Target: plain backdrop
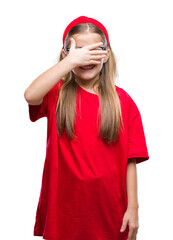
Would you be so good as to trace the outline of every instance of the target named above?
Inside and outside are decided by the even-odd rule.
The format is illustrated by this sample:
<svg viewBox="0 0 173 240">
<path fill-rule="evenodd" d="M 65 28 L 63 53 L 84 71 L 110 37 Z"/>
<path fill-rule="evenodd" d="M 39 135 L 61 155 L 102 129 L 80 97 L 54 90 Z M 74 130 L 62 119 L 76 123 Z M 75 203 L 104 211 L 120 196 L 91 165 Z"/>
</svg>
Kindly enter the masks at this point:
<svg viewBox="0 0 173 240">
<path fill-rule="evenodd" d="M 136 0 L 127 1 L 123 0 L 116 1 L 75 1 L 35 0 L 25 1 L 17 0 L 15 1 L 4 1 L 0 3 L 1 40 L 0 47 L 0 74 L 1 84 L 0 99 L 1 121 L 0 127 L 1 141 L 0 174 L 0 238 L 4 240 L 14 239 L 23 240 L 42 239 L 42 237 L 33 237 L 33 230 L 37 205 L 39 197 L 46 150 L 47 118 L 43 118 L 34 123 L 29 120 L 28 105 L 24 97 L 24 91 L 34 79 L 56 63 L 62 46 L 62 34 L 69 22 L 81 15 L 95 18 L 105 25 L 109 33 L 111 46 L 116 57 L 118 71 L 116 84 L 129 93 L 136 103 L 141 113 L 150 159 L 137 165 L 139 212 L 139 227 L 137 240 L 172 239 L 172 205 L 173 201 L 172 186 L 173 179 L 172 174 L 173 159 L 172 154 L 173 144 L 172 140 L 173 132 L 173 116 L 172 111 L 173 97 L 172 93 L 173 89 L 173 45 L 172 22 L 173 24 L 172 1 Z"/>
</svg>

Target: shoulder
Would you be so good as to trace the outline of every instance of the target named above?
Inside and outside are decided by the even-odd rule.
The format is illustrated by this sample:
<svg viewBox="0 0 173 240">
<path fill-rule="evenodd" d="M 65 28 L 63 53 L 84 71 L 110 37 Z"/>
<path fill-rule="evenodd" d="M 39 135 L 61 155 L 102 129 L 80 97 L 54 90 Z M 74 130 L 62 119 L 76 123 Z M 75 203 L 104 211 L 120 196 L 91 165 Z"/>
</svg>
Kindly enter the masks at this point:
<svg viewBox="0 0 173 240">
<path fill-rule="evenodd" d="M 125 90 L 122 88 L 115 85 L 116 91 L 122 104 L 125 105 L 126 105 L 127 108 L 129 112 L 134 112 L 138 114 L 140 114 L 138 107 L 132 96 Z"/>
<path fill-rule="evenodd" d="M 122 88 L 117 86 L 116 84 L 115 87 L 115 88 L 118 95 L 121 101 L 122 100 L 128 101 L 130 97 L 129 93 Z"/>
</svg>

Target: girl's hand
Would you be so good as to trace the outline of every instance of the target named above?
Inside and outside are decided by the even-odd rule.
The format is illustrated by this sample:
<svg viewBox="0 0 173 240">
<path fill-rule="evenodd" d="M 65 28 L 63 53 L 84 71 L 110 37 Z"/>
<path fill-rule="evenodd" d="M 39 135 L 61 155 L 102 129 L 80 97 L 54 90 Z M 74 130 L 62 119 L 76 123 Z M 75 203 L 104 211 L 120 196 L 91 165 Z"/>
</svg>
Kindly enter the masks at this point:
<svg viewBox="0 0 173 240">
<path fill-rule="evenodd" d="M 126 229 L 127 223 L 129 226 L 129 230 L 128 239 L 126 240 L 136 240 L 136 237 L 139 226 L 138 221 L 138 209 L 133 209 L 127 208 L 127 210 L 124 215 L 122 224 L 121 229 L 120 231 L 122 232 Z"/>
<path fill-rule="evenodd" d="M 102 45 L 104 44 L 101 42 L 85 46 L 81 48 L 77 49 L 74 47 L 76 47 L 76 43 L 74 39 L 72 37 L 70 40 L 71 45 L 70 46 L 68 57 L 69 61 L 71 62 L 74 67 L 85 66 L 85 65 L 100 64 L 102 58 L 106 57 L 107 51 L 105 50 L 92 50 Z"/>
</svg>

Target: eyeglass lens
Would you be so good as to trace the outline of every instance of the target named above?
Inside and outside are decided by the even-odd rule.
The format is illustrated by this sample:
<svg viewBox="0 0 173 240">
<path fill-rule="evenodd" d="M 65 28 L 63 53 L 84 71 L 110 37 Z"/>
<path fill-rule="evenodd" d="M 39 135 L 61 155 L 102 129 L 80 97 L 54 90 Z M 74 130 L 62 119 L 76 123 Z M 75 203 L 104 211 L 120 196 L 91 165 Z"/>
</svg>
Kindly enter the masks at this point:
<svg viewBox="0 0 173 240">
<path fill-rule="evenodd" d="M 95 49 L 100 50 L 106 50 L 106 47 L 98 47 Z M 65 48 L 65 51 L 68 52 L 69 52 L 70 48 Z M 74 48 L 79 49 L 83 47 L 81 47 L 77 46 Z"/>
</svg>

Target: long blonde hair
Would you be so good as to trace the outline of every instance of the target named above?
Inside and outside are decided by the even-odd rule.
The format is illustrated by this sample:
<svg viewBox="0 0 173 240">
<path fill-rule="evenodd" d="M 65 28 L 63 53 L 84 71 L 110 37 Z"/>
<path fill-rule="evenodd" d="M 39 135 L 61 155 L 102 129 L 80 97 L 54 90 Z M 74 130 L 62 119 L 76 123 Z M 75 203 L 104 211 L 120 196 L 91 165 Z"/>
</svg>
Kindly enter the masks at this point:
<svg viewBox="0 0 173 240">
<path fill-rule="evenodd" d="M 114 79 L 116 75 L 116 62 L 114 54 L 109 43 L 110 54 L 109 58 L 106 63 L 104 63 L 101 71 L 100 72 L 99 80 L 93 83 L 98 85 L 99 107 L 97 118 L 97 122 L 100 126 L 98 134 L 102 136 L 102 138 L 106 143 L 110 143 L 117 140 L 118 138 L 120 127 L 124 127 L 121 110 L 121 107 L 119 98 L 115 88 Z M 72 70 L 63 79 L 63 83 L 59 95 L 56 107 L 57 132 L 60 137 L 65 127 L 68 138 L 75 140 L 74 127 L 75 116 L 76 110 L 76 86 L 79 90 L 78 84 L 75 80 L 75 76 Z M 103 32 L 96 26 L 90 23 L 81 23 L 73 27 L 68 33 L 65 40 L 64 48 L 70 47 L 70 37 L 77 33 L 82 33 L 89 29 L 90 32 L 100 34 L 104 44 L 102 45 L 107 46 L 107 41 L 105 36 Z M 60 62 L 63 58 L 62 52 L 63 48 L 62 48 L 59 59 Z"/>
</svg>

